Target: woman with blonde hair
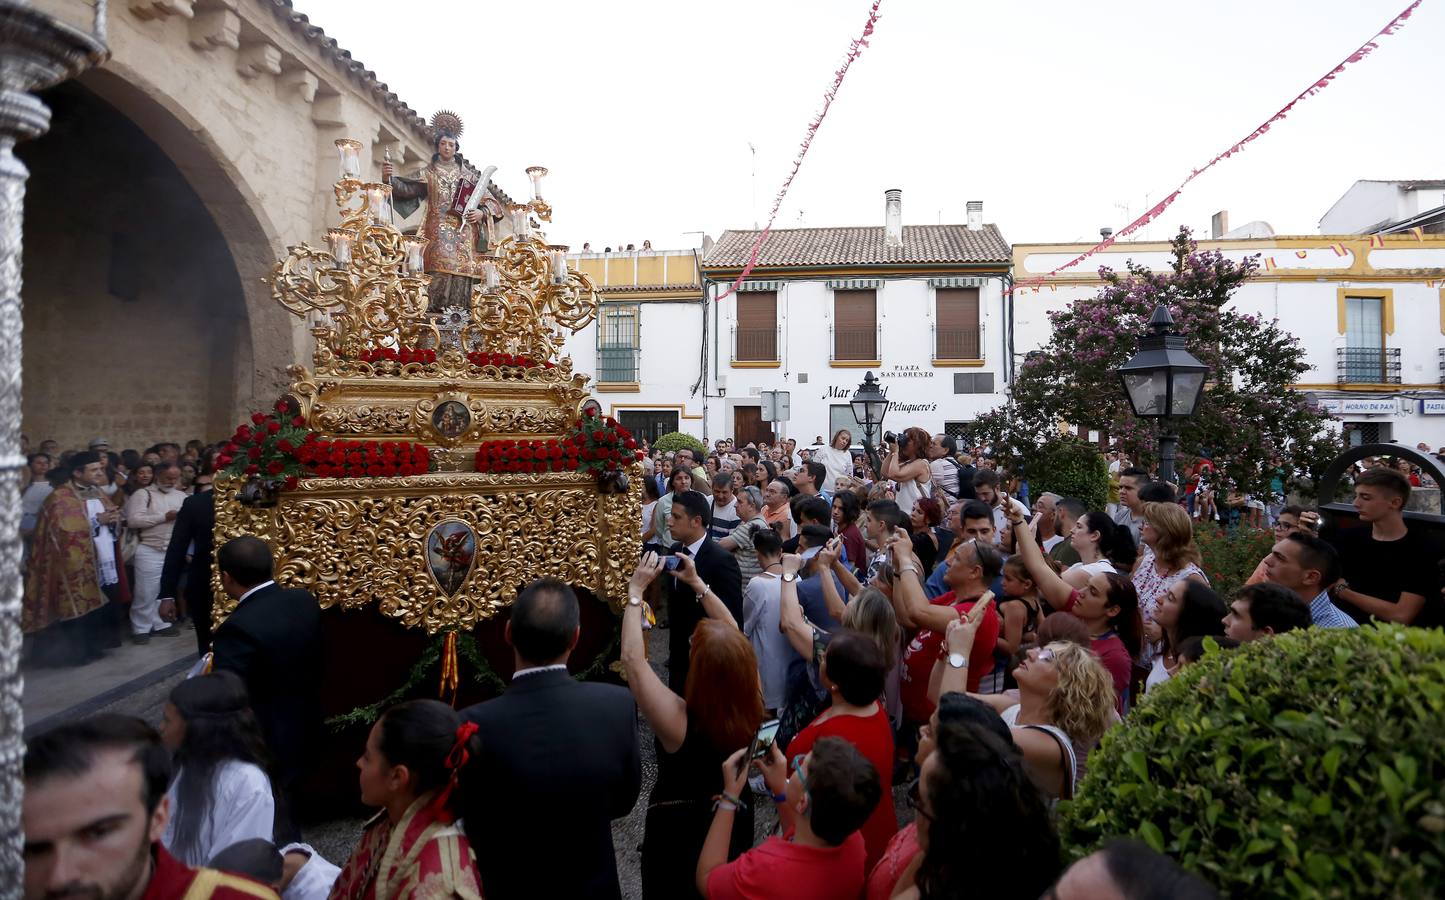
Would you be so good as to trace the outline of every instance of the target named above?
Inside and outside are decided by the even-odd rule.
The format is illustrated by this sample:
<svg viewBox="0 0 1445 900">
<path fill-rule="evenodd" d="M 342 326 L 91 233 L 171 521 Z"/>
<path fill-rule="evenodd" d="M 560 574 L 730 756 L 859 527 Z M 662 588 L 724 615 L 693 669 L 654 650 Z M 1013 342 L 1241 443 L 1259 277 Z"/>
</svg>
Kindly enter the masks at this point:
<svg viewBox="0 0 1445 900">
<path fill-rule="evenodd" d="M 1146 502 L 1139 536 L 1144 548 L 1131 576 L 1137 592 L 1145 639 L 1139 658 L 1135 662 L 1137 676 L 1146 676 L 1157 653 L 1161 651 L 1162 628 L 1155 620 L 1155 615 L 1163 599 L 1173 585 L 1184 580 L 1196 581 L 1206 586 L 1210 583 L 1200 567 L 1201 557 L 1194 543 L 1191 518 L 1183 508 L 1174 503 Z"/>
<path fill-rule="evenodd" d="M 827 472 L 825 480 L 820 487 L 823 492 L 832 493 L 837 489 L 837 479 L 846 477 L 851 479 L 853 468 L 852 455 L 850 449 L 852 442 L 851 432 L 846 427 L 835 432 L 828 447 L 814 449 L 813 460 L 823 464 Z"/>
<path fill-rule="evenodd" d="M 896 500 L 905 517 L 910 516 L 918 499 L 931 494 L 931 471 L 928 451 L 932 441 L 931 435 L 920 427 L 910 427 L 898 437 L 898 442 L 888 442 L 882 464 L 882 477 L 897 482 Z"/>
<path fill-rule="evenodd" d="M 1019 688 L 1017 703 L 1007 694 L 970 695 L 996 709 L 1009 727 L 1037 787 L 1052 799 L 1071 799 L 1084 772 L 1086 755 L 1099 741 L 1109 725 L 1115 721 L 1115 690 L 1110 676 L 1093 652 L 1074 643 L 1058 641 L 1030 651 L 1013 673 Z M 981 616 L 969 616 L 950 624 L 945 638 L 950 660 L 960 654 L 968 660 Z M 940 694 L 967 691 L 967 669 L 940 660 L 935 666 Z"/>
</svg>

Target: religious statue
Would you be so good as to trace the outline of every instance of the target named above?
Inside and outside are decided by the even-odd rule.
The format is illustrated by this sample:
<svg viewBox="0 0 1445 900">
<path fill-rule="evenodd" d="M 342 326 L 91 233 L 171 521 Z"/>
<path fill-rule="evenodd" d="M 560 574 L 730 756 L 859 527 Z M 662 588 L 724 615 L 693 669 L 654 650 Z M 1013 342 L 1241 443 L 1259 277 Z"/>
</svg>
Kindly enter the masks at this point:
<svg viewBox="0 0 1445 900">
<path fill-rule="evenodd" d="M 396 176 L 390 161 L 383 164 L 383 180 L 393 186 L 393 209 L 403 217 L 411 215 L 425 198 L 428 207 L 418 232 L 428 241 L 424 251 L 424 270 L 429 276 L 429 311 L 439 313 L 450 307 L 469 308 L 473 284 L 479 279 L 477 255 L 485 253 L 491 244 L 491 226 L 501 210 L 489 193 L 492 166 L 480 175 L 457 159 L 463 126 L 457 114 L 440 110 L 432 118 L 435 152 L 429 165 L 407 177 Z"/>
</svg>

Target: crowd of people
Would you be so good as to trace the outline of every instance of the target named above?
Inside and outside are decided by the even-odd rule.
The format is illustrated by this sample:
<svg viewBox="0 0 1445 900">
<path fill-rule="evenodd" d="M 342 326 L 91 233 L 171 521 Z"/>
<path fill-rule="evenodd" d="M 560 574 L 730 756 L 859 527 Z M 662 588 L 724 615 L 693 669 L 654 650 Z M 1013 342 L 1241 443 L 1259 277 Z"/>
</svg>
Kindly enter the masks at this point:
<svg viewBox="0 0 1445 900">
<path fill-rule="evenodd" d="M 269 548 L 256 538 L 237 538 L 216 551 L 223 588 L 239 605 L 214 636 L 212 672 L 184 681 L 171 694 L 160 729 L 116 715 L 67 724 L 30 742 L 25 763 L 26 897 L 92 889 L 98 896 L 135 896 L 144 883 L 176 886 L 146 896 L 177 896 L 209 871 L 233 897 L 258 887 L 290 898 L 621 897 L 611 822 L 632 812 L 644 788 L 638 718 L 655 734 L 656 776 L 646 797 L 640 878 L 644 898 L 1213 897 L 1211 888 L 1143 845 L 1119 840 L 1064 870 L 1054 820 L 1057 803 L 1079 796 L 1092 750 L 1161 684 L 1204 655 L 1305 628 L 1353 628 L 1375 619 L 1422 626 L 1440 624 L 1440 574 L 1432 548 L 1401 517 L 1413 484 L 1391 464 L 1361 469 L 1352 483 L 1360 526 L 1321 538 L 1317 512 L 1266 503 L 1276 540 L 1244 588 L 1220 597 L 1202 569 L 1189 493 L 1120 461 L 1112 510 L 1044 492 L 1028 502 L 1026 485 L 943 436 L 912 428 L 887 437 L 876 465 L 854 454 L 847 430 L 811 447 L 717 444 L 712 453 L 649 453 L 639 527 L 644 551 L 620 603 L 623 686 L 575 681 L 566 668 L 580 635 L 579 601 L 568 585 L 548 578 L 529 585 L 512 602 L 505 634 L 515 656 L 510 688 L 498 698 L 458 711 L 435 700 L 410 700 L 384 711 L 357 752 L 360 799 L 375 810 L 349 859 L 333 865 L 304 842 L 291 811 L 319 720 L 319 612 L 308 592 L 275 586 Z M 66 475 L 83 511 L 106 484 L 108 468 L 92 451 L 70 457 L 81 476 Z M 178 536 L 156 548 L 164 598 Z M 649 660 L 647 630 L 666 627 L 667 661 Z M 104 858 L 73 852 L 109 828 Z M 49 534 L 56 501 L 46 500 L 33 533 Z M 755 826 L 764 807 L 777 827 L 755 846 Z M 161 460 L 152 482 L 183 478 Z"/>
<path fill-rule="evenodd" d="M 176 624 L 189 618 L 195 622 L 198 652 L 204 654 L 210 647 L 210 558 L 214 513 L 212 487 L 219 450 L 193 439 L 185 447 L 166 441 L 142 451 L 113 452 L 106 438 L 93 439 L 86 450 L 61 451 L 54 440 L 45 440 L 31 453 L 23 436 L 28 462 L 22 481 L 20 534 L 24 550 L 25 587 L 22 617 L 27 664 L 39 666 L 73 666 L 92 662 L 127 639 L 136 644 L 182 635 Z"/>
</svg>

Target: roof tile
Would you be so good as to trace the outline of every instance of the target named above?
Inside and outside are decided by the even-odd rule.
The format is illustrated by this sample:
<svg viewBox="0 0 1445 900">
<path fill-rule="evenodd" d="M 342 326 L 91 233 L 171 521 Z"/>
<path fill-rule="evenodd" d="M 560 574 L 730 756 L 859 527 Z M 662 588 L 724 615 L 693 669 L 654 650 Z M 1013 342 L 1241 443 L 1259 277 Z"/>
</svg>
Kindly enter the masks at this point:
<svg viewBox="0 0 1445 900">
<path fill-rule="evenodd" d="M 976 231 L 960 225 L 904 226 L 901 246 L 890 246 L 885 243 L 883 227 L 860 227 L 785 229 L 771 231 L 761 249 L 755 270 L 777 267 L 908 264 L 931 263 L 1009 263 L 1011 256 L 1010 248 L 995 224 L 989 224 Z M 707 268 L 739 268 L 746 265 L 759 232 L 754 230 L 727 230 L 709 252 L 702 265 Z"/>
</svg>

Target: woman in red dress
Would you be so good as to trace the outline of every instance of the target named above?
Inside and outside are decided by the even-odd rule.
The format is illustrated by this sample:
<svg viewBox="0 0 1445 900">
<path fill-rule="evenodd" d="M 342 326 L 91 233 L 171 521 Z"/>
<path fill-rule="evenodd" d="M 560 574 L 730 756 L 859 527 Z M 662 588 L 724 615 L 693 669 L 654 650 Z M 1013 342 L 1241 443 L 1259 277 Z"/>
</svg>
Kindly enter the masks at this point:
<svg viewBox="0 0 1445 900">
<path fill-rule="evenodd" d="M 819 738 L 833 736 L 845 739 L 873 764 L 886 785 L 891 779 L 894 754 L 893 727 L 880 701 L 889 667 L 882 651 L 872 638 L 856 632 L 841 631 L 829 642 L 820 671 L 820 679 L 830 694 L 831 705 L 788 743 L 788 756 L 795 760 L 807 754 Z M 898 828 L 892 792 L 885 790 L 861 831 L 867 851 L 866 871 L 871 871 Z"/>
<path fill-rule="evenodd" d="M 481 900 L 482 892 L 475 857 L 454 811 L 457 779 L 476 750 L 475 724 L 463 722 L 453 708 L 434 700 L 415 700 L 390 708 L 372 728 L 363 755 L 357 760 L 362 802 L 382 809 L 365 825 L 361 840 L 335 881 L 329 900 Z"/>
</svg>

